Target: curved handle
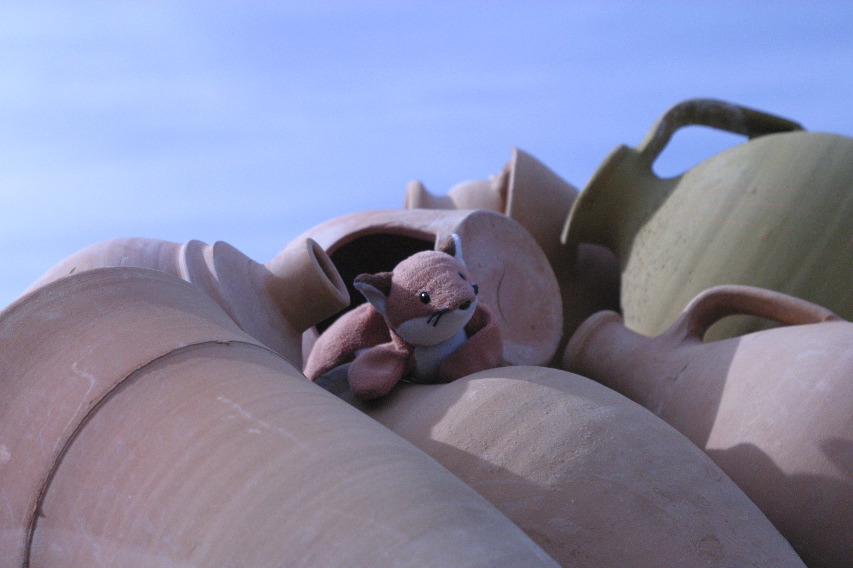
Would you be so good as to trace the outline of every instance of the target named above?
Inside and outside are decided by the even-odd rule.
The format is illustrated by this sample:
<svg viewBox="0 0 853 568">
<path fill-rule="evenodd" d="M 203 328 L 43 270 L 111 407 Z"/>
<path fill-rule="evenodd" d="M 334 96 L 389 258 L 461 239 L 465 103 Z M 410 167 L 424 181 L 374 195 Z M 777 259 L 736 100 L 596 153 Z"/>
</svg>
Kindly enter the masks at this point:
<svg viewBox="0 0 853 568">
<path fill-rule="evenodd" d="M 777 116 L 731 103 L 713 99 L 691 99 L 673 106 L 660 117 L 637 148 L 641 158 L 650 168 L 676 131 L 683 126 L 692 125 L 703 125 L 746 136 L 750 138 L 773 133 L 794 131 L 804 129 L 800 124 Z"/>
<path fill-rule="evenodd" d="M 692 338 L 701 340 L 712 324 L 729 315 L 749 315 L 767 318 L 788 325 L 796 325 L 818 323 L 830 321 L 844 321 L 841 317 L 828 309 L 808 301 L 779 292 L 767 289 L 742 285 L 721 285 L 707 289 L 695 297 L 688 305 L 671 329 L 684 339 Z"/>
</svg>

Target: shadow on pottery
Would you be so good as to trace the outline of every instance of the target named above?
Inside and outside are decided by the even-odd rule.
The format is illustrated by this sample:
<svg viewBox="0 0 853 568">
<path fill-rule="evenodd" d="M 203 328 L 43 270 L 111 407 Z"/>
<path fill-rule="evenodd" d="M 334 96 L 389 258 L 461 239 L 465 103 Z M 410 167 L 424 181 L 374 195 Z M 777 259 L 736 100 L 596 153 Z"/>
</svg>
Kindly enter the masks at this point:
<svg viewBox="0 0 853 568">
<path fill-rule="evenodd" d="M 349 309 L 365 301 L 363 295 L 354 289 L 353 280 L 358 274 L 390 271 L 401 261 L 419 251 L 431 250 L 457 233 L 461 239 L 467 268 L 479 288 L 479 300 L 490 309 L 499 324 L 503 341 L 503 360 L 509 364 L 547 364 L 557 355 L 562 333 L 563 319 L 559 287 L 554 272 L 541 248 L 522 226 L 503 215 L 488 210 L 379 210 L 354 213 L 330 220 L 304 233 L 301 238 L 316 241 L 329 257 L 348 288 L 352 302 Z M 305 353 L 309 350 L 318 333 L 327 328 L 340 314 L 336 314 L 305 334 Z"/>
<path fill-rule="evenodd" d="M 195 240 L 182 244 L 147 238 L 119 238 L 91 245 L 71 255 L 50 269 L 28 288 L 29 292 L 62 278 L 94 269 L 112 267 L 133 267 L 150 269 L 177 277 L 196 286 L 216 302 L 240 328 L 300 368 L 302 361 L 302 334 L 312 326 L 345 307 L 350 302 L 346 288 L 333 264 L 319 245 L 310 239 L 296 239 L 265 265 L 255 262 L 228 243 L 218 242 L 211 245 Z"/>
<path fill-rule="evenodd" d="M 541 367 L 510 367 L 481 372 L 445 385 L 402 385 L 385 399 L 357 405 L 366 413 L 430 455 L 489 500 L 563 566 L 612 566 L 653 567 L 804 566 L 796 554 L 761 512 L 710 459 L 675 430 L 643 408 L 595 382 L 567 372 Z"/>
<path fill-rule="evenodd" d="M 556 566 L 546 554 L 494 507 L 416 448 L 307 380 L 292 364 L 247 334 L 202 290 L 172 275 L 151 269 L 115 267 L 83 271 L 36 289 L 0 313 L 0 477 L 0 567 L 40 566 L 91 567 L 269 566 L 380 567 L 408 564 L 418 566 Z"/>
<path fill-rule="evenodd" d="M 559 284 L 563 315 L 563 336 L 557 353 L 561 353 L 568 339 L 585 319 L 597 311 L 608 309 L 617 310 L 619 305 L 619 265 L 615 255 L 602 245 L 583 243 L 574 247 L 562 246 L 560 236 L 567 215 L 578 194 L 577 189 L 559 176 L 535 157 L 515 147 L 510 160 L 499 174 L 486 179 L 460 183 L 441 196 L 430 194 L 419 181 L 409 183 L 404 202 L 405 209 L 480 209 L 494 211 L 505 215 L 521 224 L 537 242 L 547 257 Z M 558 357 L 549 363 L 555 367 L 559 362 Z"/>
<path fill-rule="evenodd" d="M 718 461 L 721 468 L 743 489 L 811 565 L 842 567 L 836 560 L 850 555 L 853 538 L 853 456 L 849 450 L 853 440 L 853 389 L 849 388 L 853 369 L 853 324 L 810 302 L 766 289 L 734 285 L 713 287 L 696 297 L 667 331 L 652 339 L 627 329 L 617 313 L 600 312 L 585 322 L 569 343 L 564 356 L 564 367 L 602 383 L 653 411 Z M 719 320 L 733 314 L 746 314 L 772 320 L 784 326 L 731 338 L 703 343 L 707 330 Z M 753 447 L 764 454 L 774 467 L 759 468 L 748 453 L 731 448 Z M 776 467 L 785 477 L 786 483 L 768 482 Z M 832 522 L 814 522 L 819 516 Z"/>
<path fill-rule="evenodd" d="M 833 476 L 804 473 L 786 473 L 766 453 L 754 444 L 744 443 L 725 449 L 710 450 L 706 452 L 723 470 L 740 479 L 739 485 L 756 503 L 763 507 L 768 517 L 777 519 L 774 523 L 795 549 L 810 568 L 841 568 L 848 566 L 853 554 L 853 545 L 849 530 L 845 531 L 843 525 L 849 526 L 853 515 L 853 442 L 845 439 L 826 439 L 820 445 L 826 459 L 834 464 L 838 471 L 847 474 Z M 813 534 L 826 535 L 827 541 L 820 551 L 814 547 Z M 787 494 L 793 502 L 780 505 L 775 494 Z M 794 521 L 785 509 L 797 509 L 797 517 Z M 808 534 L 803 531 L 803 526 L 809 526 Z"/>
<path fill-rule="evenodd" d="M 619 146 L 605 159 L 573 205 L 561 236 L 568 247 L 588 242 L 604 245 L 616 253 L 621 267 L 621 309 L 627 327 L 645 335 L 658 335 L 676 318 L 681 307 L 702 290 L 721 284 L 751 285 L 784 292 L 830 308 L 849 320 L 853 317 L 853 305 L 850 300 L 853 265 L 850 261 L 850 219 L 853 214 L 853 137 L 803 131 L 797 123 L 765 113 L 721 101 L 698 99 L 677 104 L 661 116 L 638 147 Z M 676 130 L 687 125 L 703 125 L 743 135 L 751 140 L 709 158 L 679 177 L 663 179 L 654 175 L 653 164 Z M 766 322 L 744 316 L 723 321 L 711 333 L 714 338 L 731 337 L 765 327 Z"/>
</svg>

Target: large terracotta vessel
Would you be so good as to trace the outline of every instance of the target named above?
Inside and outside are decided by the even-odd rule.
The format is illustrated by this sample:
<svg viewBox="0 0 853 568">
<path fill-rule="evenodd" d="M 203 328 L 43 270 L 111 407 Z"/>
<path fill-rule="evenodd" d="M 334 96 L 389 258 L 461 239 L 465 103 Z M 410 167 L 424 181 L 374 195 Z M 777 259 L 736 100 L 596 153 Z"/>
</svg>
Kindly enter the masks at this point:
<svg viewBox="0 0 853 568">
<path fill-rule="evenodd" d="M 307 381 L 294 366 L 238 328 L 228 314 L 198 288 L 163 272 L 136 268 L 95 269 L 61 279 L 22 297 L 0 315 L 0 567 L 81 567 L 288 566 L 300 567 L 469 566 L 557 566 L 527 536 L 470 488 L 418 450 L 345 403 Z"/>
<path fill-rule="evenodd" d="M 789 540 L 809 566 L 842 568 L 850 565 L 853 550 L 853 325 L 826 309 L 800 299 L 769 290 L 742 286 L 719 286 L 700 294 L 665 333 L 650 339 L 626 328 L 616 312 L 600 312 L 583 324 L 566 348 L 564 367 L 597 380 L 649 408 L 706 451 L 750 497 Z M 746 314 L 772 319 L 788 326 L 754 332 L 740 337 L 705 343 L 702 339 L 711 325 L 731 314 Z"/>
<path fill-rule="evenodd" d="M 725 102 L 700 99 L 678 104 L 663 115 L 636 149 L 620 145 L 607 157 L 573 205 L 562 236 L 568 246 L 597 242 L 614 250 L 621 264 L 621 305 L 627 327 L 645 335 L 656 335 L 664 331 L 678 315 L 678 310 L 701 291 L 719 284 L 745 284 L 781 291 L 831 308 L 847 319 L 853 318 L 850 220 L 853 214 L 853 137 L 802 131 L 797 123 Z M 751 140 L 711 157 L 677 178 L 661 179 L 653 173 L 653 164 L 676 130 L 686 125 L 704 125 L 748 136 Z M 712 329 L 713 338 L 730 337 L 760 328 L 756 318 L 733 318 Z"/>
<path fill-rule="evenodd" d="M 182 244 L 147 238 L 121 238 L 94 244 L 75 253 L 53 267 L 29 287 L 30 291 L 63 277 L 98 268 L 124 266 L 148 268 L 176 276 L 196 286 L 212 298 L 243 330 L 300 368 L 302 360 L 302 336 L 305 330 L 347 306 L 349 302 L 347 289 L 328 257 L 319 245 L 309 239 L 294 240 L 271 261 L 262 266 L 226 242 L 217 242 L 211 245 L 195 240 Z"/>
<path fill-rule="evenodd" d="M 511 367 L 484 371 L 445 385 L 401 385 L 385 400 L 360 406 L 371 416 L 422 449 L 492 502 L 565 567 L 629 566 L 633 568 L 764 566 L 804 566 L 797 555 L 761 512 L 709 458 L 674 429 L 639 405 L 587 378 L 555 369 L 539 367 Z"/>
<path fill-rule="evenodd" d="M 460 235 L 466 265 L 479 288 L 479 299 L 490 308 L 500 325 L 504 344 L 503 357 L 507 363 L 540 365 L 550 362 L 557 352 L 562 333 L 562 314 L 559 288 L 553 271 L 544 253 L 527 231 L 516 222 L 498 213 L 488 211 L 415 209 L 411 210 L 383 210 L 360 212 L 330 220 L 304 233 L 300 238 L 316 241 L 328 255 L 349 289 L 354 304 L 363 301 L 363 296 L 352 287 L 352 280 L 359 274 L 392 270 L 401 260 L 421 250 L 431 250 L 454 233 Z"/>
<path fill-rule="evenodd" d="M 618 309 L 619 279 L 619 264 L 613 253 L 600 245 L 584 243 L 572 248 L 562 246 L 560 238 L 566 217 L 578 194 L 578 190 L 533 156 L 519 149 L 513 149 L 512 156 L 500 174 L 487 179 L 460 183 L 449 190 L 447 195 L 432 195 L 419 181 L 410 182 L 403 205 L 408 209 L 480 209 L 500 212 L 521 224 L 533 237 L 542 249 L 551 264 L 560 287 L 563 315 L 563 339 L 559 351 L 581 322 L 598 310 Z"/>
</svg>

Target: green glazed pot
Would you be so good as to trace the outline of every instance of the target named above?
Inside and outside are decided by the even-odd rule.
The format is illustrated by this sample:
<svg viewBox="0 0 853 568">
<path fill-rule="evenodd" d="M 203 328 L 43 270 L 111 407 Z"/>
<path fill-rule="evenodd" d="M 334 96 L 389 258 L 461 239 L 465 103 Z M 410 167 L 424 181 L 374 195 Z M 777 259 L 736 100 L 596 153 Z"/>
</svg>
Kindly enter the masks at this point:
<svg viewBox="0 0 853 568">
<path fill-rule="evenodd" d="M 563 244 L 572 247 L 580 243 L 603 243 L 617 254 L 621 268 L 620 302 L 627 327 L 644 335 L 658 335 L 678 317 L 679 308 L 704 289 L 721 284 L 741 284 L 773 289 L 825 306 L 847 319 L 853 318 L 853 304 L 849 301 L 853 279 L 851 220 L 853 216 L 853 137 L 804 131 L 795 122 L 721 101 L 698 99 L 677 104 L 660 118 L 637 148 L 619 146 L 608 156 L 573 205 L 562 234 Z M 689 125 L 703 125 L 747 136 L 750 140 L 709 158 L 680 176 L 663 180 L 653 173 L 653 164 L 677 129 Z M 731 337 L 762 328 L 759 319 L 740 317 L 716 324 L 708 338 Z"/>
</svg>

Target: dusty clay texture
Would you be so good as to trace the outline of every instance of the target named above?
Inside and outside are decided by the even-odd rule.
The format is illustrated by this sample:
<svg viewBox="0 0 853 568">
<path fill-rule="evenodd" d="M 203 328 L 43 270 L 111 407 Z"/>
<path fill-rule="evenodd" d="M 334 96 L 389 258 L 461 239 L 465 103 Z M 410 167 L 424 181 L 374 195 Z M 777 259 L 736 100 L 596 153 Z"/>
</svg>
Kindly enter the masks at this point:
<svg viewBox="0 0 853 568">
<path fill-rule="evenodd" d="M 344 283 L 323 250 L 314 242 L 308 239 L 295 240 L 266 265 L 258 264 L 227 243 L 219 242 L 209 245 L 199 241 L 192 241 L 182 244 L 147 238 L 121 238 L 94 244 L 66 258 L 39 278 L 27 291 L 33 290 L 66 276 L 98 268 L 119 266 L 147 268 L 179 277 L 204 291 L 246 332 L 280 354 L 297 367 L 302 365 L 302 334 L 307 329 L 348 305 L 349 299 Z"/>
<path fill-rule="evenodd" d="M 849 191 L 853 172 L 853 138 L 831 134 L 802 131 L 795 122 L 720 101 L 692 100 L 677 105 L 664 114 L 637 148 L 619 146 L 607 157 L 573 205 L 562 236 L 568 246 L 583 243 L 599 243 L 615 251 L 621 266 L 621 311 L 629 328 L 650 337 L 661 333 L 677 318 L 681 308 L 700 292 L 718 284 L 743 284 L 777 290 L 828 307 L 847 319 L 853 318 L 849 284 L 853 279 L 853 264 L 850 260 L 850 220 L 853 216 L 853 192 Z M 661 180 L 653 171 L 653 163 L 677 128 L 693 124 L 705 125 L 748 136 L 750 140 L 707 159 L 680 176 Z M 763 327 L 757 318 L 744 317 L 727 320 L 710 332 L 713 338 L 733 337 Z"/>
<path fill-rule="evenodd" d="M 795 553 L 760 511 L 707 456 L 675 430 L 642 407 L 589 379 L 559 370 L 540 367 L 513 367 L 481 372 L 445 385 L 407 385 L 397 389 L 384 402 L 361 405 L 370 416 L 422 449 L 478 491 L 515 522 L 563 566 L 702 567 L 761 566 L 804 566 Z"/>
<path fill-rule="evenodd" d="M 286 360 L 238 328 L 227 314 L 200 289 L 164 272 L 135 268 L 104 268 L 73 275 L 37 289 L 0 313 L 0 366 L 4 396 L 0 401 L 0 477 L 0 566 L 134 567 L 245 566 L 557 566 L 527 536 L 479 495 L 416 448 L 309 381 Z"/>
<path fill-rule="evenodd" d="M 539 244 L 549 261 L 559 284 L 563 311 L 563 339 L 558 350 L 560 354 L 568 339 L 585 319 L 599 310 L 619 308 L 619 264 L 615 256 L 609 249 L 597 244 L 561 245 L 560 237 L 566 217 L 578 194 L 577 189 L 531 155 L 519 149 L 513 149 L 512 157 L 500 174 L 487 179 L 460 183 L 441 196 L 430 194 L 419 181 L 409 183 L 404 202 L 406 209 L 482 209 L 502 213 L 521 224 Z"/>
<path fill-rule="evenodd" d="M 494 212 L 487 211 L 414 209 L 410 210 L 381 210 L 356 213 L 333 219 L 310 230 L 301 237 L 315 240 L 327 252 L 348 287 L 358 274 L 389 271 L 401 261 L 415 252 L 434 249 L 437 242 L 444 242 L 454 233 L 460 237 L 467 267 L 474 281 L 479 284 L 479 301 L 490 309 L 499 324 L 503 341 L 503 359 L 509 364 L 543 365 L 549 363 L 556 354 L 562 334 L 562 312 L 559 288 L 554 272 L 540 247 L 525 229 L 513 220 Z M 350 295 L 355 302 L 362 296 L 359 292 L 350 289 Z"/>
<path fill-rule="evenodd" d="M 584 374 L 644 405 L 684 434 L 714 460 L 764 512 L 811 567 L 845 568 L 853 556 L 853 394 L 850 381 L 853 376 L 853 324 L 814 304 L 772 291 L 742 286 L 721 286 L 708 290 L 696 298 L 667 332 L 650 339 L 626 328 L 617 313 L 603 312 L 589 319 L 570 342 L 563 362 L 568 370 Z M 716 321 L 732 313 L 762 316 L 788 325 L 724 340 L 703 343 L 703 336 Z"/>
</svg>

